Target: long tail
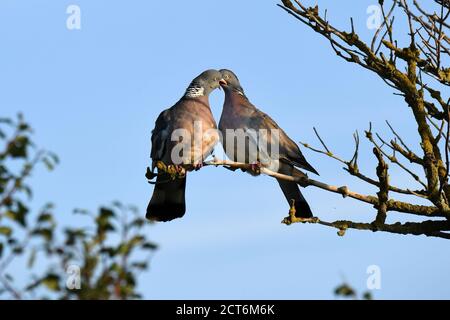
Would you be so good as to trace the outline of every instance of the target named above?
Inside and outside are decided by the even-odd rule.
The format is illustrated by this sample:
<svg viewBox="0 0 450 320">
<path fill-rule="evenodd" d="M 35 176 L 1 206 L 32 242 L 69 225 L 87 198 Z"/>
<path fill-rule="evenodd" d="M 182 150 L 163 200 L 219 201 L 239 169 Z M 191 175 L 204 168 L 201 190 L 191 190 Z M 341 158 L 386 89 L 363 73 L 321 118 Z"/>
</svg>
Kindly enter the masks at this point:
<svg viewBox="0 0 450 320">
<path fill-rule="evenodd" d="M 293 182 L 285 181 L 286 180 L 277 179 L 278 182 L 289 204 L 291 205 L 292 200 L 295 200 L 296 217 L 309 218 L 313 217 L 312 211 L 308 203 L 301 192 L 299 187 L 297 183 Z M 279 172 L 294 176 L 304 176 L 304 173 L 292 167 L 289 168 L 284 165 L 279 171 Z"/>
<path fill-rule="evenodd" d="M 291 200 L 295 200 L 296 217 L 307 218 L 311 218 L 313 215 L 309 205 L 304 197 L 301 192 L 298 185 L 296 183 L 285 181 L 277 178 L 277 180 L 289 204 L 291 204 Z"/>
<path fill-rule="evenodd" d="M 174 219 L 183 217 L 186 211 L 185 198 L 186 178 L 172 180 L 168 174 L 162 174 L 157 177 L 156 184 L 153 193 L 153 195 L 147 208 L 146 218 L 153 221 L 157 221 L 166 222 Z"/>
</svg>

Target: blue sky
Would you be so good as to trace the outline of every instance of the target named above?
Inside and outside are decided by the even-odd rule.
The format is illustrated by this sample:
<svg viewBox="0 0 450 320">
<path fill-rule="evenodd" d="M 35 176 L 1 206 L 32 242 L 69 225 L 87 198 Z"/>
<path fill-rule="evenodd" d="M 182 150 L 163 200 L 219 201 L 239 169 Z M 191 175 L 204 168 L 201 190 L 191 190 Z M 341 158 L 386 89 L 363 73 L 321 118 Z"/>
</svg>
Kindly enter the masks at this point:
<svg viewBox="0 0 450 320">
<path fill-rule="evenodd" d="M 38 207 L 50 200 L 56 203 L 60 220 L 67 224 L 76 224 L 78 217 L 71 216 L 72 208 L 80 207 L 92 209 L 115 200 L 137 205 L 143 213 L 152 191 L 143 175 L 149 163 L 150 133 L 159 113 L 176 102 L 194 76 L 208 68 L 229 68 L 237 73 L 246 92 L 253 103 L 272 116 L 294 140 L 316 143 L 312 128 L 316 125 L 333 151 L 350 158 L 353 150 L 352 132 L 367 129 L 370 120 L 379 132 L 388 135 L 383 121 L 388 120 L 417 148 L 417 135 L 407 107 L 378 78 L 335 57 L 327 42 L 280 10 L 274 0 L 171 1 L 170 6 L 160 1 L 49 1 L 1 0 L 0 5 L 0 38 L 2 42 L 0 65 L 0 100 L 1 116 L 12 116 L 21 110 L 35 128 L 37 142 L 61 156 L 61 164 L 54 173 L 38 172 L 33 178 L 35 189 L 34 206 Z M 141 288 L 147 298 L 178 299 L 210 298 L 285 299 L 333 298 L 332 290 L 345 279 L 360 291 L 365 290 L 368 265 L 379 265 L 382 273 L 382 288 L 374 292 L 375 298 L 449 298 L 450 261 L 445 240 L 365 232 L 349 231 L 345 237 L 338 237 L 335 230 L 315 225 L 295 225 L 288 227 L 280 224 L 288 209 L 276 182 L 268 177 L 254 177 L 217 168 L 206 168 L 189 176 L 187 196 L 188 212 L 183 220 L 153 226 L 150 237 L 160 244 L 149 273 L 142 277 Z M 345 218 L 366 221 L 373 219 L 375 211 L 368 206 L 311 188 L 304 192 L 317 216 L 326 220 Z M 374 32 L 366 28 L 366 8 L 378 1 L 355 1 L 349 2 L 320 1 L 321 5 L 329 9 L 328 16 L 340 26 L 347 26 L 350 16 L 354 17 L 356 29 L 367 38 Z M 320 171 L 322 180 L 333 184 L 345 184 L 364 193 L 374 192 L 371 188 L 347 176 L 340 165 L 303 149 L 304 156 Z M 66 27 L 66 7 L 71 4 L 80 5 L 82 29 L 70 31 Z M 364 142 L 361 168 L 374 176 L 374 161 L 368 144 Z M 211 95 L 212 110 L 216 118 L 220 116 L 224 93 L 217 91 Z M 396 181 L 414 186 L 401 172 L 393 170 Z M 392 213 L 388 221 L 402 220 L 401 214 Z"/>
</svg>

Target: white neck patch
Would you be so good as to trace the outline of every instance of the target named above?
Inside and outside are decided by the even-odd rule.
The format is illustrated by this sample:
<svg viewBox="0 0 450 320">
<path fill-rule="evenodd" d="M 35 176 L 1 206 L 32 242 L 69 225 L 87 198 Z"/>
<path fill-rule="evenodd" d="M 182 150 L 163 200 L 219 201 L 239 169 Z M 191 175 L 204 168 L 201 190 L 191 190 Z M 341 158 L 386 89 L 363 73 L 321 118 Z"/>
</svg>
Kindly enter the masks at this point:
<svg viewBox="0 0 450 320">
<path fill-rule="evenodd" d="M 204 96 L 204 88 L 202 87 L 188 87 L 185 94 L 185 97 L 193 98 L 197 97 Z"/>
</svg>

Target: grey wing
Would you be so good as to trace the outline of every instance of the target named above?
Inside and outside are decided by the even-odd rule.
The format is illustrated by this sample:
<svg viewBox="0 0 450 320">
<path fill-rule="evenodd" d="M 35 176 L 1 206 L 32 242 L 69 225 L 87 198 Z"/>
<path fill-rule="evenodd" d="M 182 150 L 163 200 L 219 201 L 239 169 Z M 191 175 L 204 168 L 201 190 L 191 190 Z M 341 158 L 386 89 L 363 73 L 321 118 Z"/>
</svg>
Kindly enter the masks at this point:
<svg viewBox="0 0 450 320">
<path fill-rule="evenodd" d="M 170 125 L 170 109 L 167 109 L 160 114 L 157 119 L 155 123 L 155 127 L 152 133 L 151 140 L 152 144 L 151 153 L 151 157 L 154 161 L 158 160 L 162 160 L 166 151 L 167 147 L 167 142 L 169 137 Z"/>
<path fill-rule="evenodd" d="M 303 155 L 299 147 L 278 125 L 270 116 L 259 110 L 256 111 L 259 113 L 258 118 L 260 119 L 261 123 L 260 127 L 263 127 L 269 130 L 272 129 L 279 129 L 279 148 L 280 160 L 284 162 L 304 169 L 314 173 L 319 174 L 307 161 Z"/>
</svg>

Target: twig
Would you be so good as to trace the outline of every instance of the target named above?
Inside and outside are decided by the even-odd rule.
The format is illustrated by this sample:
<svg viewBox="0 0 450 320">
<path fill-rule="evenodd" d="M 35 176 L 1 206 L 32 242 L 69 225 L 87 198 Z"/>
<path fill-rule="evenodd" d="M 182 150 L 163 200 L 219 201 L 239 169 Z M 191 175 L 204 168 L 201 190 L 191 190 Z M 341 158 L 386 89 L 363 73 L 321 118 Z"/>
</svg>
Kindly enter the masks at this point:
<svg viewBox="0 0 450 320">
<path fill-rule="evenodd" d="M 317 137 L 324 148 L 329 154 L 332 154 L 320 136 L 316 128 L 314 126 L 313 129 Z"/>
<path fill-rule="evenodd" d="M 303 187 L 312 186 L 334 193 L 342 195 L 344 197 L 349 197 L 372 205 L 377 209 L 379 206 L 379 201 L 376 196 L 366 195 L 352 191 L 346 186 L 339 187 L 331 185 L 309 178 L 305 175 L 304 177 L 294 177 L 274 172 L 264 167 L 260 167 L 260 173 L 282 180 L 294 182 Z M 433 217 L 444 217 L 445 213 L 440 211 L 437 207 L 430 206 L 416 205 L 392 199 L 387 202 L 387 211 L 393 211 L 413 214 L 415 215 Z M 225 160 L 212 160 L 204 163 L 204 166 L 221 166 L 238 169 L 253 170 L 252 165 Z"/>
<path fill-rule="evenodd" d="M 344 236 L 346 229 L 367 230 L 375 232 L 379 231 L 397 234 L 408 235 L 424 235 L 430 237 L 437 237 L 446 239 L 450 239 L 450 234 L 442 231 L 450 231 L 450 224 L 446 221 L 436 221 L 430 220 L 417 223 L 412 223 L 410 222 L 402 224 L 401 223 L 377 225 L 370 223 L 361 223 L 343 220 L 340 221 L 328 222 L 320 220 L 318 223 L 325 226 L 339 229 L 338 235 Z"/>
<path fill-rule="evenodd" d="M 378 165 L 376 170 L 379 181 L 380 188 L 377 194 L 379 202 L 378 211 L 375 222 L 376 225 L 382 225 L 385 223 L 387 211 L 388 194 L 389 190 L 388 173 L 388 166 L 385 162 L 382 154 L 378 148 L 374 148 L 373 151 L 378 160 Z"/>
</svg>

